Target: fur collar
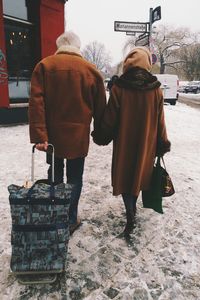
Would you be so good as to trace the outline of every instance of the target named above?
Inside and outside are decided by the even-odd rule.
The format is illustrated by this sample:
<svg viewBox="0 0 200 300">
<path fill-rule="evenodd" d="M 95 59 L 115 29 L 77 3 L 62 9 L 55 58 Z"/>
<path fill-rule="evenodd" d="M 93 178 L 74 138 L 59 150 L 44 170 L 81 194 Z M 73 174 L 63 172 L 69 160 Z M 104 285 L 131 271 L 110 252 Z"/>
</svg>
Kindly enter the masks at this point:
<svg viewBox="0 0 200 300">
<path fill-rule="evenodd" d="M 82 56 L 80 50 L 76 47 L 69 45 L 64 45 L 60 47 L 59 47 L 55 53 L 55 54 L 64 53 L 72 53 L 76 54 L 80 56 Z"/>
<path fill-rule="evenodd" d="M 121 74 L 120 78 L 115 81 L 115 84 L 120 87 L 130 89 L 145 90 L 149 90 L 157 88 L 162 84 L 157 80 L 157 77 L 152 75 L 151 73 L 144 69 L 138 67 L 134 67 L 130 69 L 122 75 Z"/>
</svg>

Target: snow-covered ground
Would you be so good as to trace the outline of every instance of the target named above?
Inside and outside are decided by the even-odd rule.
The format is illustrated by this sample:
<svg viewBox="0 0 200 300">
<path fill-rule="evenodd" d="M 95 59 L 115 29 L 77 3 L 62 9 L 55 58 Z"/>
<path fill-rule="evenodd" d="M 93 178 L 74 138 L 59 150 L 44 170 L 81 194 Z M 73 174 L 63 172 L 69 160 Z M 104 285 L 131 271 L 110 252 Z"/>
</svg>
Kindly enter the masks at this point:
<svg viewBox="0 0 200 300">
<path fill-rule="evenodd" d="M 169 138 L 172 143 L 172 151 L 166 155 L 165 162 L 168 170 L 174 182 L 176 194 L 169 198 L 164 198 L 164 216 L 143 207 L 139 197 L 138 205 L 137 226 L 130 240 L 126 240 L 119 234 L 124 230 L 125 221 L 124 208 L 120 197 L 113 197 L 110 185 L 110 171 L 112 146 L 99 147 L 91 141 L 90 150 L 86 162 L 84 177 L 84 186 L 80 202 L 79 212 L 83 223 L 79 230 L 74 233 L 69 242 L 68 267 L 65 274 L 61 276 L 56 284 L 43 286 L 24 286 L 19 284 L 13 275 L 9 275 L 9 265 L 11 252 L 10 239 L 11 222 L 7 186 L 13 183 L 22 185 L 24 181 L 30 178 L 31 146 L 29 142 L 28 131 L 28 125 L 22 125 L 10 127 L 0 127 L 1 146 L 0 151 L 0 159 L 1 163 L 0 174 L 1 197 L 0 206 L 0 226 L 1 230 L 0 243 L 0 299 L 4 300 L 45 299 L 49 300 L 53 299 L 102 300 L 110 299 L 121 300 L 137 299 L 144 300 L 200 300 L 200 204 L 200 111 L 178 102 L 176 106 L 165 105 L 166 120 Z M 47 170 L 44 153 L 36 152 L 36 179 L 44 178 Z"/>
<path fill-rule="evenodd" d="M 200 93 L 195 94 L 193 93 L 186 93 L 188 94 L 184 93 L 179 93 L 179 96 L 189 99 L 196 100 L 196 101 L 200 101 Z"/>
</svg>

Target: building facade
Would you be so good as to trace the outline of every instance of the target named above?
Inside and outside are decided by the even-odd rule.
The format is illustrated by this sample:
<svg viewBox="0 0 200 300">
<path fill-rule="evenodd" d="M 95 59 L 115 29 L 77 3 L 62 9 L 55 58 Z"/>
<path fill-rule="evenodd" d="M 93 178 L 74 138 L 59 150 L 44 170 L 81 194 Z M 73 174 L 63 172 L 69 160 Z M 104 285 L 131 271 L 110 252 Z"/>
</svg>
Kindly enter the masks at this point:
<svg viewBox="0 0 200 300">
<path fill-rule="evenodd" d="M 37 62 L 43 58 L 54 53 L 56 49 L 55 39 L 64 31 L 64 5 L 66 1 L 62 0 L 0 0 L 0 124 L 9 122 L 14 123 L 27 121 L 27 111 L 30 87 L 30 80 L 33 69 Z"/>
</svg>

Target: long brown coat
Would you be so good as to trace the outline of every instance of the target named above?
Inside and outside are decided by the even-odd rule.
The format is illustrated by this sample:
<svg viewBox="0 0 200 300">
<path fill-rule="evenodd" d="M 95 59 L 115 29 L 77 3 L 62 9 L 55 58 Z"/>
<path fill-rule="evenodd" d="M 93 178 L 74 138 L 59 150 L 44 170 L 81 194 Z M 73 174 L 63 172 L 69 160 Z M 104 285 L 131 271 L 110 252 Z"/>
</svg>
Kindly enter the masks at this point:
<svg viewBox="0 0 200 300">
<path fill-rule="evenodd" d="M 105 90 L 102 78 L 96 67 L 82 58 L 80 54 L 68 51 L 68 49 L 62 49 L 55 55 L 49 56 L 38 63 L 33 72 L 31 83 L 31 95 L 29 103 L 29 113 L 30 137 L 31 143 L 47 142 L 52 143 L 55 147 L 55 153 L 56 157 L 69 158 L 85 157 L 88 152 L 89 143 L 90 125 L 92 118 L 94 118 L 94 129 L 99 125 L 99 121 L 105 108 L 106 102 Z"/>
<path fill-rule="evenodd" d="M 107 144 L 113 139 L 112 175 L 113 194 L 118 195 L 124 193 L 131 194 L 137 196 L 141 190 L 147 190 L 149 186 L 152 171 L 155 157 L 158 150 L 158 142 L 160 150 L 162 149 L 163 153 L 169 151 L 170 143 L 167 138 L 166 128 L 164 119 L 163 96 L 161 89 L 159 87 L 160 83 L 148 72 L 142 69 L 141 73 L 144 73 L 151 82 L 146 86 L 144 85 L 136 87 L 139 81 L 131 80 L 135 73 L 130 70 L 134 65 L 129 68 L 129 74 L 122 77 L 112 88 L 110 98 L 103 117 L 100 133 L 93 133 L 94 139 L 98 144 Z M 136 53 L 137 63 L 136 73 L 140 75 L 139 63 L 140 53 Z M 142 56 L 141 61 L 145 66 L 145 61 Z M 130 58 L 130 64 L 134 62 Z M 125 64 L 126 68 L 129 65 Z"/>
</svg>

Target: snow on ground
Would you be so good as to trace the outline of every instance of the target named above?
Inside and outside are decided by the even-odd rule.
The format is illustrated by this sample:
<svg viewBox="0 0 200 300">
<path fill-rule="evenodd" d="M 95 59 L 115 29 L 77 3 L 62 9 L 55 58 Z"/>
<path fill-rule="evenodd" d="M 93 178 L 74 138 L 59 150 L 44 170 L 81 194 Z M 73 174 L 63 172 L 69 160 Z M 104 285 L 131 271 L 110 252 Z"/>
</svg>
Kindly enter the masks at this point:
<svg viewBox="0 0 200 300">
<path fill-rule="evenodd" d="M 195 94 L 193 93 L 179 93 L 179 96 L 183 97 L 188 99 L 188 98 L 193 100 L 200 101 L 200 93 Z"/>
<path fill-rule="evenodd" d="M 8 198 L 7 186 L 12 183 L 22 185 L 24 181 L 30 177 L 31 147 L 28 135 L 28 125 L 23 125 L 8 127 L 0 127 L 1 146 L 0 153 L 1 168 L 0 173 L 1 198 L 0 207 L 1 218 L 0 223 L 1 232 L 0 241 L 0 299 L 5 300 L 65 299 L 104 300 L 108 299 L 123 300 L 135 299 L 148 300 L 195 300 L 200 299 L 200 208 L 199 204 L 200 194 L 199 176 L 200 172 L 200 111 L 178 102 L 176 106 L 165 105 L 167 129 L 169 137 L 172 143 L 172 151 L 166 155 L 165 162 L 168 170 L 174 182 L 176 194 L 169 198 L 164 199 L 164 215 L 142 207 L 141 197 L 138 202 L 137 226 L 130 240 L 126 240 L 119 234 L 124 230 L 125 216 L 121 197 L 113 197 L 110 185 L 111 145 L 104 147 L 100 147 L 91 142 L 89 154 L 86 161 L 84 177 L 84 186 L 80 202 L 79 212 L 83 223 L 79 230 L 74 233 L 69 242 L 68 265 L 66 271 L 55 284 L 49 285 L 24 286 L 19 284 L 15 277 L 9 273 L 9 265 L 11 252 L 10 239 L 11 222 Z M 36 179 L 45 177 L 47 168 L 44 153 L 36 152 Z"/>
</svg>

